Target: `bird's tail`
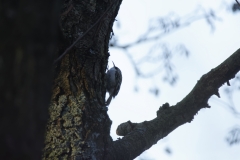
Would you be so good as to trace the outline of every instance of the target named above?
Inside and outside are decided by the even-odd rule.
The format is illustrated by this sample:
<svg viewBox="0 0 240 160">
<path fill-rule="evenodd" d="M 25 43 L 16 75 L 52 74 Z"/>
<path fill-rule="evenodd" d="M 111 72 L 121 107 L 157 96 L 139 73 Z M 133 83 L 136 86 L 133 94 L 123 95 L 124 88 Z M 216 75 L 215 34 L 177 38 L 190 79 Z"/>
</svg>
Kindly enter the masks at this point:
<svg viewBox="0 0 240 160">
<path fill-rule="evenodd" d="M 112 95 L 110 95 L 105 104 L 105 106 L 108 106 L 110 103 L 112 99 Z"/>
</svg>

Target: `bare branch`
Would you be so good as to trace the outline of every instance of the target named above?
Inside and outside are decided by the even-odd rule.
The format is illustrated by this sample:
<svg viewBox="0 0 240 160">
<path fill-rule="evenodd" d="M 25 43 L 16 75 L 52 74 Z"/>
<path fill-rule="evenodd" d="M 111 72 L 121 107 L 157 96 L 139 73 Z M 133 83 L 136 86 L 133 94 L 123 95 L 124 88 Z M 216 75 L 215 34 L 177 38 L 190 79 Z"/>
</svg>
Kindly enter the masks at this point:
<svg viewBox="0 0 240 160">
<path fill-rule="evenodd" d="M 230 145 L 238 144 L 240 141 L 240 126 L 236 126 L 234 127 L 233 127 L 229 133 L 229 135 L 226 139 L 226 140 L 229 144 Z"/>
<path fill-rule="evenodd" d="M 238 5 L 240 6 L 240 3 L 236 0 L 235 0 Z"/>
<path fill-rule="evenodd" d="M 114 142 L 110 148 L 108 157 L 105 159 L 123 159 L 128 160 L 133 159 L 139 155 L 139 154 L 148 149 L 154 144 L 156 144 L 158 141 L 166 136 L 175 129 L 180 126 L 186 123 L 190 123 L 199 110 L 203 108 L 210 108 L 208 101 L 211 96 L 217 93 L 219 88 L 225 83 L 234 77 L 240 69 L 240 49 L 239 49 L 234 53 L 227 59 L 221 64 L 206 74 L 202 76 L 193 89 L 183 100 L 175 105 L 170 107 L 168 103 L 164 104 L 157 112 L 157 118 L 150 121 L 145 121 L 141 123 L 134 124 L 134 129 L 121 139 Z M 124 157 L 118 156 L 123 154 L 124 151 Z"/>
<path fill-rule="evenodd" d="M 215 21 L 221 19 L 217 17 L 213 9 L 207 10 L 200 6 L 196 10 L 186 15 L 181 17 L 174 13 L 170 13 L 169 15 L 164 17 L 160 17 L 150 21 L 149 26 L 145 33 L 136 40 L 127 44 L 119 44 L 116 37 L 114 37 L 110 44 L 110 46 L 115 48 L 122 49 L 126 54 L 129 58 L 135 70 L 137 77 L 143 78 L 147 78 L 155 76 L 162 71 L 166 72 L 164 74 L 163 80 L 173 86 L 178 80 L 178 76 L 175 72 L 174 66 L 171 62 L 172 58 L 175 53 L 185 53 L 181 55 L 189 56 L 189 52 L 185 46 L 181 44 L 174 47 L 169 47 L 169 45 L 161 41 L 161 39 L 169 34 L 179 30 L 186 27 L 195 22 L 199 20 L 205 20 L 213 31 L 215 27 L 214 23 Z M 148 53 L 147 53 L 137 60 L 131 55 L 126 51 L 129 49 L 138 45 L 142 44 L 149 43 L 149 41 L 152 46 Z M 151 64 L 152 68 L 147 71 L 145 66 L 144 68 L 145 63 Z"/>
<path fill-rule="evenodd" d="M 161 17 L 151 21 L 151 22 L 146 33 L 141 36 L 135 42 L 129 43 L 125 45 L 120 45 L 115 42 L 110 44 L 111 47 L 123 49 L 129 48 L 137 45 L 151 41 L 155 41 L 160 39 L 169 34 L 173 33 L 173 32 L 186 27 L 197 21 L 205 19 L 207 23 L 211 26 L 212 30 L 214 29 L 214 20 L 220 20 L 220 18 L 215 15 L 215 11 L 213 10 L 206 11 L 203 7 L 199 6 L 195 11 L 180 18 L 177 14 L 173 13 L 172 13 L 165 17 Z"/>
</svg>

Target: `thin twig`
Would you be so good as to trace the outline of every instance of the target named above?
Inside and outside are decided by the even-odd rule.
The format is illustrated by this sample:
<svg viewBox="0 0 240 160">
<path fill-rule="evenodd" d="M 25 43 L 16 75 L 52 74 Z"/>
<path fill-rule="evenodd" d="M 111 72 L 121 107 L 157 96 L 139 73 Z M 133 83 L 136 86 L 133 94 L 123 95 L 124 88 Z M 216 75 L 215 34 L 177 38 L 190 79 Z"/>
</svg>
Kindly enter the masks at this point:
<svg viewBox="0 0 240 160">
<path fill-rule="evenodd" d="M 235 0 L 238 5 L 240 6 L 240 3 L 236 0 Z"/>
<path fill-rule="evenodd" d="M 170 24 L 165 24 L 168 30 L 167 33 L 163 28 L 163 31 L 157 35 L 149 36 L 147 36 L 152 34 L 150 33 L 155 33 L 150 31 L 152 30 L 147 31 L 146 33 L 134 42 L 124 45 L 120 46 L 120 45 L 113 44 L 112 48 L 113 47 L 122 49 L 126 49 L 131 47 L 142 43 L 156 40 L 160 39 L 165 36 L 169 35 L 169 34 L 179 30 L 180 29 L 186 27 L 190 25 L 195 21 L 198 21 L 204 19 L 202 18 L 207 18 L 209 19 L 214 17 L 209 13 L 205 13 L 202 15 L 197 15 L 191 16 L 190 14 L 190 17 L 187 15 L 183 17 L 180 19 L 173 20 Z M 173 26 L 174 23 L 179 23 L 179 25 L 177 26 Z M 217 19 L 218 17 L 214 18 Z M 159 31 L 161 31 L 160 29 Z"/>
<path fill-rule="evenodd" d="M 114 3 L 112 3 L 109 7 L 102 15 L 88 30 L 83 34 L 78 37 L 76 41 L 63 52 L 62 55 L 57 58 L 53 63 L 54 64 L 56 63 L 64 57 L 62 56 L 64 56 L 75 46 L 78 41 L 82 39 L 86 34 L 87 36 L 87 33 L 95 27 L 103 18 L 109 10 L 110 10 Z"/>
</svg>

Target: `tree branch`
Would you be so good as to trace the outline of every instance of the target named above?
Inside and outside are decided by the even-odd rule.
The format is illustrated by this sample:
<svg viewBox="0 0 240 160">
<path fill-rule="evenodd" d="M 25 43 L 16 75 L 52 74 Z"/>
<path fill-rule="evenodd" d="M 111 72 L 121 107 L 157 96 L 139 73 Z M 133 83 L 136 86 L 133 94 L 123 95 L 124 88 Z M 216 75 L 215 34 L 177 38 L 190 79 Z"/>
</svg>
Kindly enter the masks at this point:
<svg viewBox="0 0 240 160">
<path fill-rule="evenodd" d="M 240 48 L 227 59 L 221 64 L 206 74 L 202 76 L 193 89 L 183 100 L 175 105 L 170 107 L 168 103 L 164 104 L 157 112 L 157 117 L 150 121 L 146 121 L 136 124 L 135 122 L 134 124 L 129 121 L 123 125 L 118 126 L 117 134 L 122 134 L 126 135 L 121 139 L 114 142 L 113 143 L 109 150 L 109 153 L 107 159 L 121 159 L 130 160 L 135 158 L 139 155 L 144 151 L 148 149 L 170 133 L 175 129 L 180 126 L 188 122 L 189 123 L 191 122 L 198 111 L 203 108 L 211 108 L 208 104 L 208 100 L 212 95 L 216 95 L 220 97 L 218 90 L 225 82 L 229 83 L 230 79 L 234 78 L 235 74 L 240 70 Z M 130 133 L 121 132 L 121 130 L 127 131 Z M 124 125 L 127 127 L 124 130 Z"/>
<path fill-rule="evenodd" d="M 236 0 L 235 0 L 238 5 L 240 6 L 240 3 Z"/>
<path fill-rule="evenodd" d="M 212 10 L 207 10 L 200 6 L 198 8 L 191 13 L 188 14 L 180 18 L 177 14 L 173 13 L 172 13 L 165 17 L 160 17 L 150 22 L 150 24 L 147 31 L 135 41 L 129 43 L 124 45 L 118 44 L 117 41 L 110 43 L 110 46 L 116 48 L 123 49 L 127 49 L 137 45 L 141 45 L 143 43 L 154 41 L 156 41 L 163 38 L 163 37 L 173 33 L 174 32 L 179 30 L 185 28 L 193 23 L 198 21 L 201 20 L 206 20 L 206 21 L 210 26 L 213 31 L 214 27 L 214 21 L 219 20 L 221 19 L 215 15 L 216 11 Z"/>
</svg>

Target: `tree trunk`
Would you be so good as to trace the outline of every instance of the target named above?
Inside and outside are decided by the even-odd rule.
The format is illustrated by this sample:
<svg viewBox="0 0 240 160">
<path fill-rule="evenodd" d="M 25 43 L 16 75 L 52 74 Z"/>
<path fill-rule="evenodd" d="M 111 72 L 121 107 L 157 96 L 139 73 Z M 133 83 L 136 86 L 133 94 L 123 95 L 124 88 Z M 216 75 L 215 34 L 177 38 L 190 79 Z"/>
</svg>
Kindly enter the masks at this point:
<svg viewBox="0 0 240 160">
<path fill-rule="evenodd" d="M 107 108 L 104 106 L 106 89 L 105 85 L 105 72 L 107 67 L 109 54 L 108 51 L 108 46 L 114 20 L 118 12 L 121 0 L 109 1 L 93 1 L 84 0 L 80 1 L 68 1 L 64 3 L 64 7 L 61 16 L 61 24 L 64 40 L 63 44 L 59 46 L 59 57 L 68 46 L 61 47 L 67 42 L 69 45 L 75 42 L 79 36 L 85 35 L 63 58 L 56 61 L 56 73 L 54 81 L 53 92 L 49 109 L 50 117 L 47 125 L 46 136 L 43 159 L 105 159 L 108 147 L 112 141 L 110 134 L 111 121 L 107 114 Z"/>
</svg>

